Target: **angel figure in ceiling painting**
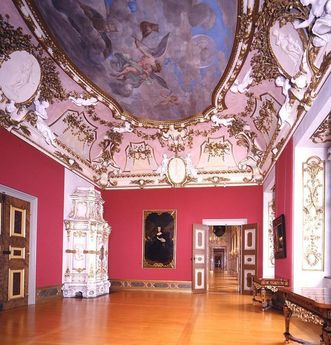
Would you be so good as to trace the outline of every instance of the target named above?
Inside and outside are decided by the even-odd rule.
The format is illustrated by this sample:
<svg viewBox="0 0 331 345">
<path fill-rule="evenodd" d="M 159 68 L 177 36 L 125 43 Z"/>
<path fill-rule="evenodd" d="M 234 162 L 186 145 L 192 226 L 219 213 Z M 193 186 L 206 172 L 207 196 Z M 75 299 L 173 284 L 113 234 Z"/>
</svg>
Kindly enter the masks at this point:
<svg viewBox="0 0 331 345">
<path fill-rule="evenodd" d="M 168 86 L 166 82 L 159 74 L 162 69 L 161 63 L 158 59 L 165 53 L 167 46 L 170 33 L 167 33 L 160 41 L 156 47 L 152 48 L 148 47 L 143 41 L 147 35 L 154 31 L 158 31 L 154 28 L 158 28 L 156 24 L 150 23 L 151 29 L 146 36 L 146 29 L 141 24 L 140 27 L 142 34 L 142 39 L 140 40 L 133 36 L 135 47 L 142 55 L 141 58 L 137 61 L 126 54 L 115 52 L 110 62 L 110 65 L 115 73 L 111 75 L 116 78 L 117 82 L 111 85 L 116 93 L 126 97 L 130 96 L 134 88 L 138 88 L 144 82 L 150 83 L 154 80 L 161 86 L 168 90 Z"/>
</svg>

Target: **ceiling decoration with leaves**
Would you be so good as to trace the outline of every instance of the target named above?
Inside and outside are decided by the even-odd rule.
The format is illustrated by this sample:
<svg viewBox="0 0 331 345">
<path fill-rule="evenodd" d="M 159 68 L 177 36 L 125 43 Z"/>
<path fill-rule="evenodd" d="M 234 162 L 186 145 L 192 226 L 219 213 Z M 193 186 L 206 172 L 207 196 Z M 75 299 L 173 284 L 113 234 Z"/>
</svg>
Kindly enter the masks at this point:
<svg viewBox="0 0 331 345">
<path fill-rule="evenodd" d="M 253 184 L 261 184 L 289 137 L 310 108 L 330 72 L 330 58 L 331 42 L 330 31 L 331 1 L 278 1 L 229 1 L 223 0 L 177 1 L 144 0 L 42 1 L 4 0 L 1 10 L 0 27 L 0 125 L 30 143 L 78 174 L 102 188 L 155 188 L 171 186 L 207 186 Z"/>
</svg>

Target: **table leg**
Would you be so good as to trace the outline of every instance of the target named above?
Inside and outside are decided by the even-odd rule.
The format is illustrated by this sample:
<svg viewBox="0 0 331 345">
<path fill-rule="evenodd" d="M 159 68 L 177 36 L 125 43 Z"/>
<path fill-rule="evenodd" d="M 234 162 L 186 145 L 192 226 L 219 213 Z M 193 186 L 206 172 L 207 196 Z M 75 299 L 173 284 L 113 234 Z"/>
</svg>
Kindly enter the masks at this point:
<svg viewBox="0 0 331 345">
<path fill-rule="evenodd" d="M 256 300 L 257 292 L 257 289 L 254 283 L 253 284 L 253 304 Z"/>
<path fill-rule="evenodd" d="M 262 307 L 263 312 L 268 306 L 268 302 L 266 300 L 266 290 L 263 286 L 261 289 L 261 293 Z"/>
<path fill-rule="evenodd" d="M 322 338 L 324 343 L 323 344 L 327 345 L 331 345 L 331 320 L 327 320 L 329 321 L 325 321 L 325 322 L 322 329 Z"/>
<path fill-rule="evenodd" d="M 285 320 L 285 330 L 284 334 L 286 343 L 290 343 L 289 342 L 292 337 L 289 330 L 290 326 L 290 319 L 292 315 L 292 312 L 285 302 L 283 309 L 284 316 Z"/>
</svg>

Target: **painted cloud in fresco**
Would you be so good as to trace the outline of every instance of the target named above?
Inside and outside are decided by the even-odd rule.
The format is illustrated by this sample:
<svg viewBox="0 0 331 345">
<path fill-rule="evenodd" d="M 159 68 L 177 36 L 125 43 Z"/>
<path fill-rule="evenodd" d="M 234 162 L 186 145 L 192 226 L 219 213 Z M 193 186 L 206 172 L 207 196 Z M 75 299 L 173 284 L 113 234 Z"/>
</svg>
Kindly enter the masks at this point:
<svg viewBox="0 0 331 345">
<path fill-rule="evenodd" d="M 35 0 L 38 8 L 48 24 L 50 30 L 66 53 L 77 67 L 98 86 L 117 101 L 128 112 L 139 118 L 146 118 L 154 120 L 177 120 L 186 118 L 201 112 L 210 105 L 212 92 L 221 78 L 231 53 L 235 33 L 237 1 L 211 0 L 203 0 L 198 3 L 192 0 L 92 0 Z"/>
</svg>

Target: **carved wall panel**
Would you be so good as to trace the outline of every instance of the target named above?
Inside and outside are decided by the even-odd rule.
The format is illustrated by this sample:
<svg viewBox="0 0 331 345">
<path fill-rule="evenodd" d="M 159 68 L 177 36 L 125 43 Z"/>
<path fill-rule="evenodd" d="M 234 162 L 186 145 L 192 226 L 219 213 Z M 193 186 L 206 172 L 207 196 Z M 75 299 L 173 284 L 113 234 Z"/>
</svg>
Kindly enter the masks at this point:
<svg viewBox="0 0 331 345">
<path fill-rule="evenodd" d="M 70 148 L 82 158 L 90 161 L 90 151 L 91 147 L 95 141 L 97 135 L 96 133 L 97 127 L 91 124 L 85 117 L 84 113 L 80 113 L 76 111 L 66 110 L 60 118 L 50 125 L 50 127 L 56 136 L 58 141 Z"/>
<path fill-rule="evenodd" d="M 324 270 L 324 253 L 325 241 L 324 237 L 325 217 L 325 168 L 324 161 L 316 156 L 312 156 L 303 163 L 303 244 L 303 251 L 302 264 L 303 270 Z"/>
<path fill-rule="evenodd" d="M 235 167 L 237 165 L 233 156 L 233 150 L 231 142 L 223 136 L 218 138 L 208 138 L 201 146 L 200 153 L 200 157 L 197 168 L 202 168 L 207 169 L 222 168 L 227 169 L 230 167 Z"/>
<path fill-rule="evenodd" d="M 126 163 L 124 171 L 130 171 L 134 173 L 141 172 L 149 172 L 153 171 L 157 169 L 157 164 L 155 160 L 153 148 L 149 145 L 144 142 L 140 142 L 136 143 L 132 142 L 125 148 L 126 158 Z"/>
</svg>

